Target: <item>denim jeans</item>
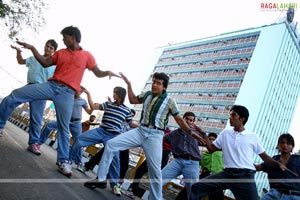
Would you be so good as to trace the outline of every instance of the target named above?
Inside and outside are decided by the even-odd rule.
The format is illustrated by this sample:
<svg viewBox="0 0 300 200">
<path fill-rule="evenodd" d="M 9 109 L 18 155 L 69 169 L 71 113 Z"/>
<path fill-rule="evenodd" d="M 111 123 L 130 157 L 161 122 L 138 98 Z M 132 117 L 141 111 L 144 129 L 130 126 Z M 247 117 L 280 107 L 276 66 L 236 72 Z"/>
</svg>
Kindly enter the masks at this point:
<svg viewBox="0 0 300 200">
<path fill-rule="evenodd" d="M 117 136 L 119 136 L 117 134 L 113 134 L 106 131 L 102 128 L 100 127 L 98 128 L 92 129 L 88 131 L 87 131 L 80 135 L 73 145 L 73 149 L 74 153 L 81 151 L 81 148 L 84 147 L 95 144 L 102 143 L 105 145 L 108 141 Z M 120 166 L 119 153 L 113 157 L 113 161 L 109 169 L 109 171 L 108 178 L 112 180 L 109 181 L 111 182 L 110 186 L 112 187 L 118 183 L 120 175 Z"/>
<path fill-rule="evenodd" d="M 42 127 L 42 124 L 44 111 L 46 104 L 46 100 L 37 100 L 29 102 L 30 110 L 30 114 L 29 133 L 29 139 L 28 144 L 30 145 L 35 143 L 39 143 L 40 131 Z"/>
<path fill-rule="evenodd" d="M 184 180 L 187 190 L 187 194 L 190 195 L 191 185 L 199 180 L 199 174 L 200 168 L 199 161 L 183 159 L 181 158 L 175 158 L 174 160 L 165 166 L 162 170 L 162 172 L 163 186 L 173 179 L 177 177 L 182 174 L 184 178 Z"/>
<path fill-rule="evenodd" d="M 48 123 L 47 124 L 44 129 L 41 133 L 40 137 L 39 144 L 43 144 L 46 141 L 50 134 L 52 130 L 57 130 L 58 128 L 57 123 L 56 121 L 52 121 Z M 79 135 L 80 135 L 82 130 L 81 121 L 72 121 L 74 122 L 70 122 L 69 128 L 74 142 L 73 144 L 78 140 Z M 81 150 L 77 152 L 74 151 L 73 145 L 72 145 L 69 154 L 69 159 L 70 161 L 74 161 L 77 164 L 81 163 L 82 155 L 82 150 Z"/>
<path fill-rule="evenodd" d="M 23 103 L 32 101 L 37 100 L 52 100 L 55 106 L 57 119 L 58 119 L 58 143 L 57 158 L 57 162 L 63 162 L 69 159 L 69 134 L 68 130 L 72 112 L 74 101 L 74 97 L 75 91 L 69 87 L 58 83 L 54 81 L 50 81 L 43 83 L 26 85 L 20 88 L 13 90 L 11 94 L 4 98 L 0 105 L 0 128 L 4 128 L 7 120 L 16 107 Z"/>
<path fill-rule="evenodd" d="M 258 196 L 256 184 L 254 179 L 255 171 L 253 170 L 244 170 L 237 172 L 230 172 L 225 169 L 222 172 L 215 174 L 210 175 L 204 178 L 199 180 L 199 182 L 193 184 L 191 188 L 191 192 L 189 200 L 197 200 L 202 197 L 204 197 L 217 191 L 227 189 L 231 190 L 236 200 L 259 200 Z"/>
<path fill-rule="evenodd" d="M 139 128 L 132 129 L 127 132 L 121 134 L 114 138 L 106 142 L 104 153 L 100 162 L 98 170 L 98 181 L 104 181 L 108 172 L 110 165 L 114 156 L 118 154 L 120 150 L 124 150 L 133 148 L 138 147 L 142 147 L 145 153 L 148 170 L 150 180 L 150 189 L 149 200 L 162 200 L 162 178 L 161 169 L 162 149 L 162 145 L 163 131 L 152 129 L 143 126 L 137 127 Z"/>
<path fill-rule="evenodd" d="M 284 194 L 281 194 L 277 189 L 271 188 L 262 198 L 262 200 L 300 200 L 300 196 Z"/>
</svg>

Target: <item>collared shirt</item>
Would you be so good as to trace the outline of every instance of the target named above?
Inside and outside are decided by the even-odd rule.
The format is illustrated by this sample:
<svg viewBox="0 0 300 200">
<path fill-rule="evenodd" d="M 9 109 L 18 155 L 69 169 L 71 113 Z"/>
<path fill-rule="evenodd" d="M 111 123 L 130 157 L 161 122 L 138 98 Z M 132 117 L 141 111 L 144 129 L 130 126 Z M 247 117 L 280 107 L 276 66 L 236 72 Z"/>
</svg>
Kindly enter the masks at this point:
<svg viewBox="0 0 300 200">
<path fill-rule="evenodd" d="M 122 132 L 125 125 L 125 122 L 130 123 L 132 120 L 132 116 L 130 108 L 129 108 L 123 104 L 122 105 L 118 105 L 114 102 L 107 101 L 100 105 L 103 108 L 104 112 L 102 119 L 102 123 L 101 123 L 100 127 L 104 128 L 106 131 L 111 132 L 118 134 Z"/>
<path fill-rule="evenodd" d="M 300 187 L 299 176 L 298 177 L 286 171 L 282 171 L 279 167 L 270 166 L 270 165 L 266 163 L 262 163 L 261 166 L 262 166 L 262 170 L 268 174 L 269 184 L 270 182 L 270 188 L 277 188 L 289 190 L 295 190 L 300 191 Z M 286 165 L 286 167 L 299 175 L 300 175 L 300 156 L 298 155 L 291 155 Z M 280 155 L 275 155 L 277 156 L 273 156 L 273 159 L 279 161 L 280 159 Z M 271 179 L 277 179 L 277 181 L 273 180 Z M 294 182 L 292 181 L 295 180 Z"/>
<path fill-rule="evenodd" d="M 164 92 L 159 96 L 153 96 L 151 91 L 146 92 L 139 95 L 137 97 L 140 103 L 143 103 L 143 107 L 141 115 L 140 123 L 143 124 L 152 125 L 165 130 L 167 126 L 169 117 L 169 115 L 175 116 L 180 113 L 179 112 L 178 107 L 174 99 L 170 97 L 167 93 L 168 92 Z"/>
<path fill-rule="evenodd" d="M 54 80 L 62 82 L 66 84 L 72 88 L 77 91 L 80 91 L 80 83 L 81 83 L 84 72 L 84 71 L 87 67 L 90 71 L 92 69 L 96 66 L 96 62 L 94 58 L 91 53 L 82 49 L 78 49 L 73 51 L 69 49 L 62 49 L 55 52 L 52 57 L 53 62 L 56 64 L 56 69 L 54 75 L 50 80 Z"/>
<path fill-rule="evenodd" d="M 75 99 L 74 98 L 74 103 L 72 113 L 71 119 L 80 119 L 81 122 L 82 114 L 82 108 L 88 107 L 87 106 L 87 101 L 84 99 L 80 97 L 79 97 Z"/>
<path fill-rule="evenodd" d="M 199 149 L 199 142 L 188 134 L 184 132 L 181 128 L 179 128 L 166 135 L 165 134 L 164 139 L 165 141 L 171 145 L 171 147 L 172 153 L 175 158 L 177 157 L 184 156 L 186 155 L 191 156 L 196 159 L 200 161 L 201 157 Z M 196 130 L 192 130 L 195 132 L 196 132 Z M 197 131 L 198 135 L 201 135 L 198 133 Z"/>
<path fill-rule="evenodd" d="M 42 83 L 47 82 L 48 79 L 53 76 L 55 69 L 55 65 L 45 68 L 38 62 L 34 56 L 32 56 L 26 59 L 26 66 L 28 67 L 27 78 L 27 83 Z"/>
<path fill-rule="evenodd" d="M 243 168 L 247 169 L 256 170 L 253 163 L 255 154 L 260 154 L 265 151 L 261 144 L 261 142 L 258 136 L 252 132 L 245 130 L 241 132 L 237 132 L 232 129 L 226 129 L 221 132 L 213 143 L 218 149 L 222 149 L 223 153 L 223 158 L 224 168 Z"/>
</svg>

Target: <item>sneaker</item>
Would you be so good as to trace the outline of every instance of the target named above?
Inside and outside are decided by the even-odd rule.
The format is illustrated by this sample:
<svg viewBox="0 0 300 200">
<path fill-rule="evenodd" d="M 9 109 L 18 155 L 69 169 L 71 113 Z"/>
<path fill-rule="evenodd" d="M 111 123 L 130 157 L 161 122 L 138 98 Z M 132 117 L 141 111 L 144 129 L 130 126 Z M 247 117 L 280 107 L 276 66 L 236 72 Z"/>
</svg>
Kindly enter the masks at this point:
<svg viewBox="0 0 300 200">
<path fill-rule="evenodd" d="M 4 129 L 0 129 L 0 136 L 1 138 L 4 134 Z"/>
<path fill-rule="evenodd" d="M 27 149 L 29 151 L 36 155 L 40 155 L 41 154 L 40 149 L 40 145 L 36 143 L 29 145 Z"/>
<path fill-rule="evenodd" d="M 85 165 L 81 163 L 77 165 L 77 170 L 83 173 L 84 175 L 86 171 Z"/>
<path fill-rule="evenodd" d="M 111 191 L 112 193 L 118 196 L 121 196 L 121 189 L 119 184 L 115 185 Z"/>
<path fill-rule="evenodd" d="M 84 183 L 84 186 L 89 188 L 91 189 L 95 189 L 96 187 L 101 188 L 103 189 L 107 187 L 107 182 L 106 180 L 104 181 L 99 182 L 98 179 L 94 179 L 96 180 L 89 181 Z"/>
<path fill-rule="evenodd" d="M 121 193 L 126 196 L 132 199 L 135 199 L 136 197 L 132 191 L 129 190 L 131 189 L 125 190 L 121 189 Z"/>
<path fill-rule="evenodd" d="M 59 172 L 68 177 L 71 177 L 72 175 L 72 171 L 71 169 L 72 167 L 69 161 L 66 161 L 62 163 L 59 163 L 58 170 Z"/>
</svg>

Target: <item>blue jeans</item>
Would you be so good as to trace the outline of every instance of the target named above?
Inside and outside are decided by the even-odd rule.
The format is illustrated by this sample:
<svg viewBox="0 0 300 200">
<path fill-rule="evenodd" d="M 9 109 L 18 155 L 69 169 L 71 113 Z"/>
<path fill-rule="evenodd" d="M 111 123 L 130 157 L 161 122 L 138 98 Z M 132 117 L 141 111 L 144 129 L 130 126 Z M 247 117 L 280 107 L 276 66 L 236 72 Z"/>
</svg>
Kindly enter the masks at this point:
<svg viewBox="0 0 300 200">
<path fill-rule="evenodd" d="M 30 114 L 29 133 L 29 139 L 28 144 L 30 145 L 35 143 L 39 143 L 40 132 L 42 125 L 44 111 L 46 104 L 46 100 L 37 100 L 29 102 L 30 110 Z"/>
<path fill-rule="evenodd" d="M 58 143 L 57 158 L 57 162 L 63 162 L 69 159 L 69 145 L 70 143 L 69 138 L 69 134 L 68 130 L 72 112 L 74 101 L 74 97 L 75 91 L 69 87 L 58 83 L 54 81 L 49 81 L 44 83 L 26 85 L 20 88 L 13 90 L 11 94 L 4 98 L 0 105 L 0 128 L 4 128 L 6 122 L 11 114 L 17 106 L 21 104 L 26 102 L 30 102 L 36 100 L 52 100 L 55 106 L 57 119 L 58 119 Z"/>
<path fill-rule="evenodd" d="M 150 181 L 150 189 L 149 200 L 162 200 L 162 178 L 161 169 L 162 149 L 162 145 L 163 131 L 152 129 L 143 126 L 137 127 L 139 128 L 132 129 L 127 132 L 121 134 L 114 138 L 110 140 L 106 143 L 104 153 L 100 162 L 98 170 L 98 181 L 104 181 L 108 172 L 110 165 L 114 156 L 119 154 L 119 150 L 120 151 L 137 147 L 142 147 L 145 153 L 148 170 Z"/>
<path fill-rule="evenodd" d="M 262 198 L 262 200 L 300 200 L 300 196 L 284 194 L 282 194 L 277 190 L 273 188 L 271 188 Z"/>
<path fill-rule="evenodd" d="M 41 133 L 40 137 L 39 144 L 43 144 L 46 141 L 50 134 L 52 130 L 57 130 L 58 128 L 57 122 L 56 121 L 52 121 L 48 123 L 47 124 L 44 129 Z M 72 135 L 72 136 L 74 143 L 78 140 L 78 138 L 82 131 L 81 121 L 72 121 L 74 122 L 70 122 L 69 128 Z M 80 164 L 81 162 L 82 156 L 82 152 L 81 150 L 77 152 L 74 151 L 73 145 L 72 144 L 69 154 L 69 159 L 70 161 L 74 161 L 76 164 Z"/>
<path fill-rule="evenodd" d="M 254 178 L 255 172 L 254 170 L 244 170 L 237 172 L 230 172 L 225 169 L 222 172 L 215 174 L 210 175 L 204 178 L 199 180 L 199 182 L 193 184 L 191 188 L 191 192 L 189 200 L 197 200 L 202 197 L 204 197 L 217 191 L 226 189 L 230 189 L 234 196 L 238 200 L 259 200 L 256 185 Z"/>
<path fill-rule="evenodd" d="M 165 166 L 162 170 L 162 175 L 163 185 L 167 184 L 168 182 L 182 174 L 184 178 L 184 180 L 187 190 L 187 194 L 190 195 L 191 185 L 199 180 L 199 174 L 200 168 L 199 161 L 183 159 L 181 158 L 175 158 L 174 160 Z"/>
<path fill-rule="evenodd" d="M 98 128 L 92 129 L 88 131 L 87 131 L 80 135 L 73 145 L 73 149 L 74 153 L 81 151 L 81 148 L 84 147 L 95 144 L 102 143 L 105 145 L 108 141 L 117 136 L 119 136 L 117 134 L 113 134 L 106 131 L 102 128 L 100 127 Z M 113 157 L 113 161 L 111 165 L 109 165 L 109 171 L 108 178 L 110 178 L 110 186 L 113 187 L 118 183 L 120 175 L 120 166 L 119 153 Z"/>
</svg>

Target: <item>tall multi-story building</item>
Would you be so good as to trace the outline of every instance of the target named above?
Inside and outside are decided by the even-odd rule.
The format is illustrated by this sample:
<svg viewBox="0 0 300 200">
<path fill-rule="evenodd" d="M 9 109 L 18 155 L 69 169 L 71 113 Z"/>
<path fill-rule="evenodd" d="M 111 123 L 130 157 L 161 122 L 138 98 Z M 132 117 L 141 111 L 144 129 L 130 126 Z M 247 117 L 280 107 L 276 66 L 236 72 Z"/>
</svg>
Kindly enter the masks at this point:
<svg viewBox="0 0 300 200">
<path fill-rule="evenodd" d="M 203 128 L 207 132 L 213 132 L 218 133 L 228 125 L 229 110 L 234 103 L 246 106 L 250 112 L 250 116 L 246 128 L 258 134 L 261 139 L 266 150 L 269 155 L 277 154 L 276 148 L 278 135 L 289 131 L 293 117 L 300 90 L 300 57 L 299 38 L 296 33 L 295 23 L 284 22 L 227 33 L 205 38 L 168 46 L 160 49 L 161 54 L 152 72 L 164 72 L 171 76 L 167 92 L 176 99 L 182 115 L 185 111 L 193 111 L 197 116 L 196 124 Z M 259 194 L 263 188 L 268 188 L 268 182 L 264 173 L 257 173 L 257 179 Z M 151 74 L 143 90 L 151 90 Z M 140 119 L 141 105 L 134 107 L 137 112 L 135 119 Z M 178 127 L 171 116 L 169 120 L 169 127 Z M 262 161 L 257 157 L 257 162 Z"/>
</svg>

